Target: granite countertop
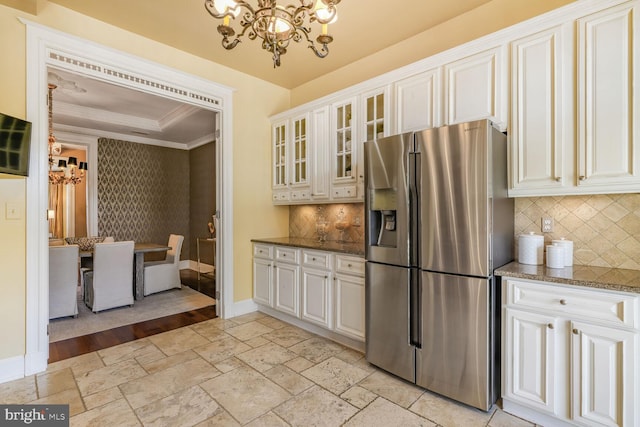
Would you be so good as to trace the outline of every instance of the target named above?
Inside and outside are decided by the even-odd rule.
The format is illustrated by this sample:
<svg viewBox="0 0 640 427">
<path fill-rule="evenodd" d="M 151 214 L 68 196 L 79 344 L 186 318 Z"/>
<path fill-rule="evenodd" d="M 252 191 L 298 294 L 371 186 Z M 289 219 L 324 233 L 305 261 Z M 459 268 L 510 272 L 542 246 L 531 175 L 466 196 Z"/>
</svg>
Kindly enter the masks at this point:
<svg viewBox="0 0 640 427">
<path fill-rule="evenodd" d="M 579 266 L 567 267 L 560 269 L 547 268 L 543 265 L 531 265 L 521 264 L 517 262 L 512 262 L 495 270 L 495 275 L 572 285 L 603 289 L 636 293 L 640 293 L 640 270 L 635 270 L 589 266 Z"/>
<path fill-rule="evenodd" d="M 313 239 L 290 237 L 280 237 L 276 238 L 267 238 L 253 239 L 250 241 L 257 243 L 262 243 L 311 249 L 335 252 L 364 257 L 364 242 L 356 242 L 342 243 L 335 241 L 318 242 L 317 240 Z"/>
</svg>

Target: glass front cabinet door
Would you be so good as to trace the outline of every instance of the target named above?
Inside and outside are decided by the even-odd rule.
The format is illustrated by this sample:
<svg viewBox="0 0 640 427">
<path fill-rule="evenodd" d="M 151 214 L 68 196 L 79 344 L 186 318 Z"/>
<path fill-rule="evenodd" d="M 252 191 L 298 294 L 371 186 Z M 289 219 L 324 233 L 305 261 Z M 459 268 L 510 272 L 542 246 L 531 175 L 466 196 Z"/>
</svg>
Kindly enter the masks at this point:
<svg viewBox="0 0 640 427">
<path fill-rule="evenodd" d="M 288 173 L 287 162 L 288 158 L 287 139 L 287 133 L 288 131 L 287 120 L 272 124 L 272 178 L 273 202 L 283 202 L 288 201 L 289 197 L 288 184 Z"/>
<path fill-rule="evenodd" d="M 356 141 L 356 105 L 355 98 L 352 98 L 340 103 L 333 104 L 332 109 L 332 155 L 333 159 L 332 172 L 332 180 L 331 191 L 333 199 L 353 199 L 357 197 L 356 188 L 356 178 L 358 173 Z"/>
</svg>

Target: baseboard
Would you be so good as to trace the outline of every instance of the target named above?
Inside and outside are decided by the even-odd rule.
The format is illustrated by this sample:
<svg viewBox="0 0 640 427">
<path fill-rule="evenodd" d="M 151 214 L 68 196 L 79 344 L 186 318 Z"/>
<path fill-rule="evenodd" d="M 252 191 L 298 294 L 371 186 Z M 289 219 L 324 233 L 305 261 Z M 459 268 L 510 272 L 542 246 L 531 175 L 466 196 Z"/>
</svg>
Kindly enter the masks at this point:
<svg viewBox="0 0 640 427">
<path fill-rule="evenodd" d="M 24 368 L 25 364 L 23 356 L 16 356 L 0 360 L 0 383 L 4 383 L 10 381 L 22 378 L 25 376 L 25 372 Z"/>
<path fill-rule="evenodd" d="M 260 305 L 258 307 L 258 311 L 269 315 L 285 322 L 291 324 L 307 331 L 331 340 L 350 348 L 365 353 L 365 343 L 334 332 L 320 326 L 318 326 L 274 309 L 273 308 Z"/>
<path fill-rule="evenodd" d="M 225 306 L 225 318 L 228 319 L 250 313 L 258 311 L 258 307 L 252 299 L 248 299 L 243 301 L 238 302 L 234 302 L 230 308 L 228 303 Z"/>
</svg>

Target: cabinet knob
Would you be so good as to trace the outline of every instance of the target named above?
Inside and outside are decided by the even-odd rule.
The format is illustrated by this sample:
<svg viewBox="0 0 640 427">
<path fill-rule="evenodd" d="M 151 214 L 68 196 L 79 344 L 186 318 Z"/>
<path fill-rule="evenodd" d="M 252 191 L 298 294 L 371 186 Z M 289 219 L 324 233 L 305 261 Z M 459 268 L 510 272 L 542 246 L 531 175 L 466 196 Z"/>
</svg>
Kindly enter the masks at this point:
<svg viewBox="0 0 640 427">
<path fill-rule="evenodd" d="M 312 261 L 316 261 L 316 258 L 314 257 L 312 257 Z"/>
<path fill-rule="evenodd" d="M 286 254 L 283 254 L 283 257 L 286 257 Z"/>
<path fill-rule="evenodd" d="M 550 323 L 547 325 L 549 329 L 554 329 L 554 327 L 553 323 Z"/>
<path fill-rule="evenodd" d="M 325 279 L 328 279 L 328 276 L 324 276 Z"/>
<path fill-rule="evenodd" d="M 562 178 L 560 177 L 556 177 L 555 180 L 557 182 L 561 182 Z"/>
<path fill-rule="evenodd" d="M 573 328 L 572 331 L 573 334 L 577 335 L 579 334 L 579 330 L 577 328 Z"/>
<path fill-rule="evenodd" d="M 560 302 L 561 305 L 567 305 L 567 301 L 565 299 L 561 299 Z"/>
<path fill-rule="evenodd" d="M 353 266 L 351 265 L 353 264 L 349 263 L 346 265 L 350 268 Z"/>
<path fill-rule="evenodd" d="M 581 175 L 580 177 L 579 175 L 579 180 L 582 181 L 586 180 L 586 176 Z"/>
</svg>

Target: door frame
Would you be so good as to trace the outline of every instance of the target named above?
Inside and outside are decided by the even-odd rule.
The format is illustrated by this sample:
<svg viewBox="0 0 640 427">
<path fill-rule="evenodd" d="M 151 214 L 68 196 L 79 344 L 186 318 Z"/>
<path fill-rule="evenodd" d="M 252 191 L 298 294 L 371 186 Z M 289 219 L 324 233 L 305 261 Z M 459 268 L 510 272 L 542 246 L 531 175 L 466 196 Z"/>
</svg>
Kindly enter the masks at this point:
<svg viewBox="0 0 640 427">
<path fill-rule="evenodd" d="M 48 223 L 46 216 L 48 205 L 48 164 L 47 147 L 48 117 L 46 101 L 48 68 L 57 68 L 183 102 L 218 112 L 220 123 L 220 136 L 216 141 L 217 196 L 217 206 L 220 211 L 220 228 L 218 232 L 218 257 L 220 268 L 216 275 L 221 296 L 217 303 L 217 314 L 224 319 L 227 313 L 233 313 L 233 218 L 233 161 L 231 145 L 232 136 L 232 88 L 77 37 L 47 27 L 24 19 L 20 19 L 26 26 L 26 96 L 27 118 L 32 124 L 32 147 L 30 159 L 30 173 L 26 180 L 26 342 L 24 361 L 24 375 L 29 375 L 46 370 L 49 350 L 48 320 Z"/>
</svg>

